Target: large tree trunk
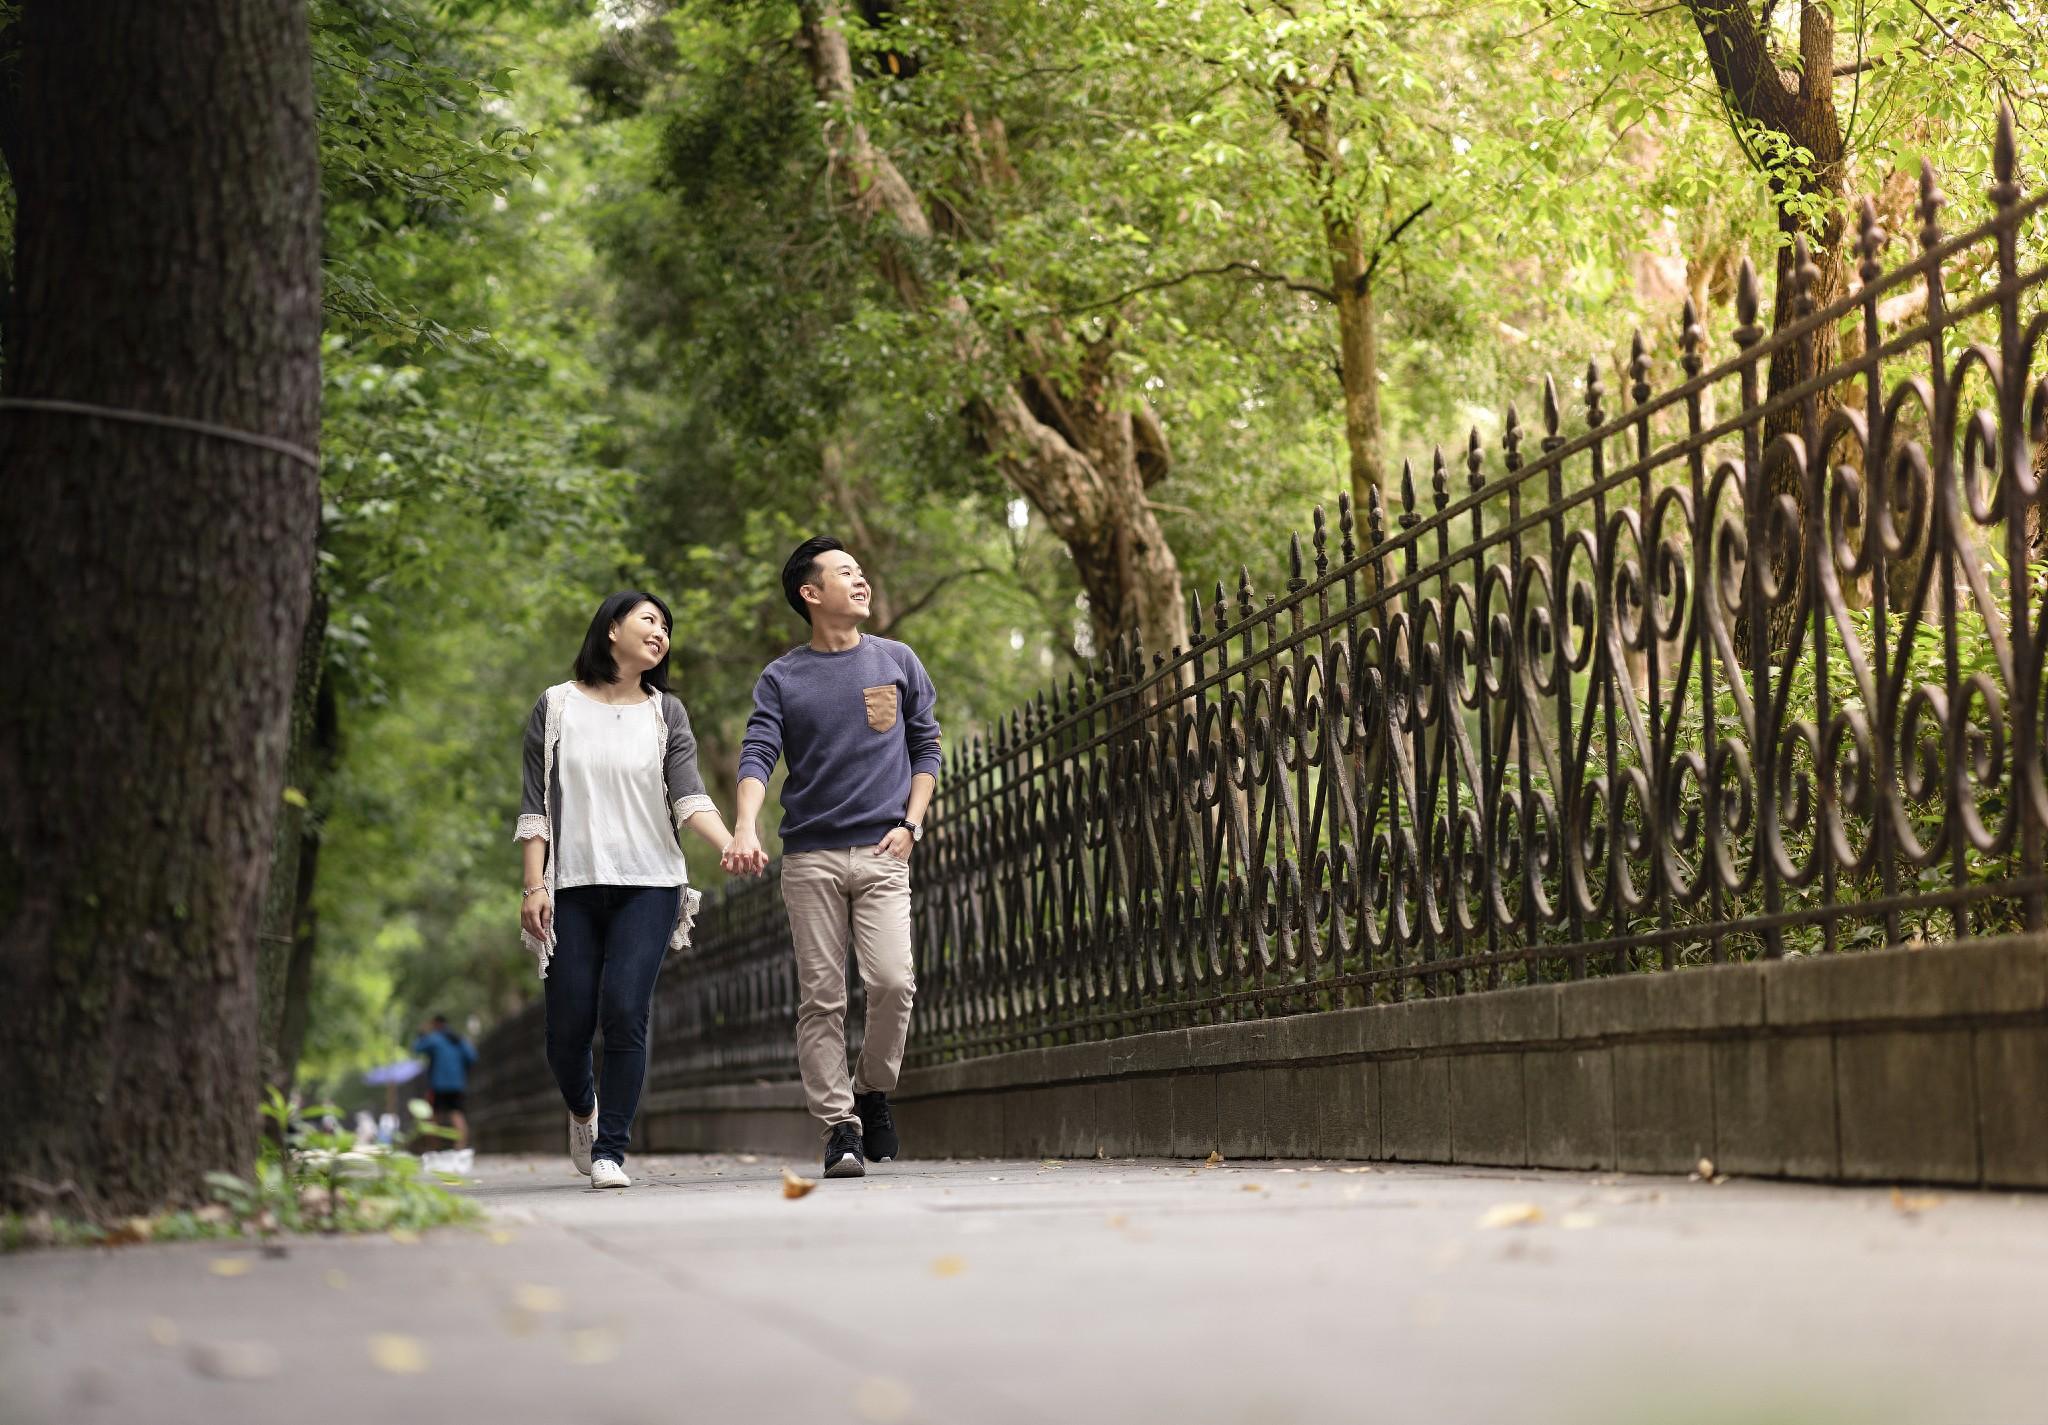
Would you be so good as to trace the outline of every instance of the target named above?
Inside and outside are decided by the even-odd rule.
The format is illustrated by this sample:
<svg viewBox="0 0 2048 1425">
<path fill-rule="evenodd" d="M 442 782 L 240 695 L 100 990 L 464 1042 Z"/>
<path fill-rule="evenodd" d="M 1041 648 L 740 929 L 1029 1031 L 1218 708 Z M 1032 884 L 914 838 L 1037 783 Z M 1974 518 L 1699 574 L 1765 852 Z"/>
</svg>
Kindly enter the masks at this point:
<svg viewBox="0 0 2048 1425">
<path fill-rule="evenodd" d="M 1361 513 L 1371 508 L 1372 495 L 1384 487 L 1376 316 L 1372 284 L 1375 263 L 1368 255 L 1364 231 L 1357 216 L 1343 212 L 1335 199 L 1339 177 L 1338 149 L 1324 93 L 1303 81 L 1282 77 L 1275 83 L 1275 106 L 1323 199 L 1323 239 L 1328 253 L 1339 328 L 1340 356 L 1338 371 L 1343 397 L 1350 490 L 1353 508 Z M 1399 240 L 1396 228 L 1388 242 Z"/>
<path fill-rule="evenodd" d="M 1126 399 L 1116 383 L 1109 339 L 1084 347 L 1079 364 L 1082 375 L 1066 387 L 1045 374 L 1059 368 L 1035 344 L 1069 340 L 1057 326 L 1000 353 L 957 292 L 932 300 L 922 268 L 933 238 L 931 222 L 906 178 L 853 114 L 855 95 L 845 16 L 839 0 L 800 0 L 804 45 L 814 91 L 827 113 L 827 141 L 835 180 L 853 217 L 868 229 L 878 271 L 906 306 L 934 310 L 949 324 L 958 361 L 970 373 L 998 367 L 1019 373 L 968 406 L 974 436 L 1017 490 L 1036 507 L 1071 553 L 1088 602 L 1098 648 L 1135 626 L 1147 649 L 1162 653 L 1188 643 L 1187 613 L 1177 561 L 1145 493 L 1171 463 L 1163 433 L 1149 407 Z"/>
<path fill-rule="evenodd" d="M 300 459 L 256 444 L 156 424 L 0 409 L 0 459 L 10 503 L 0 527 L 0 663 L 16 675 L 0 712 L 0 1064 L 7 1164 L 0 1204 L 120 1213 L 199 1196 L 207 1169 L 246 1170 L 255 1152 L 258 1079 L 257 933 L 283 786 L 293 674 L 309 600 L 319 499 L 316 472 Z M 310 448 L 317 441 L 319 386 L 319 183 L 306 11 L 297 0 L 159 0 L 147 5 L 38 2 L 21 20 L 20 100 L 35 121 L 10 128 L 8 160 L 19 198 L 14 304 L 0 397 L 62 399 L 217 424 Z"/>
<path fill-rule="evenodd" d="M 1810 163 L 1797 167 L 1765 165 L 1765 174 L 1786 240 L 1776 254 L 1773 332 L 1841 298 L 1847 292 L 1845 143 L 1833 97 L 1835 32 L 1832 14 L 1824 0 L 1802 0 L 1797 67 L 1780 68 L 1768 35 L 1746 0 L 1685 0 L 1731 115 L 1770 130 L 1810 154 Z M 1807 374 L 1826 370 L 1840 355 L 1835 328 L 1822 326 L 1805 341 L 1773 352 L 1765 398 L 1793 389 Z M 1774 649 L 1788 639 L 1801 602 L 1796 593 L 1773 609 L 1766 636 Z M 1764 441 L 1802 430 L 1804 413 L 1796 402 L 1765 419 Z M 1771 467 L 1769 493 L 1804 500 L 1799 472 L 1782 462 Z M 1798 300 L 1797 265 L 1791 242 L 1796 235 L 1806 242 L 1811 270 L 1805 310 Z M 1736 619 L 1736 650 L 1746 662 L 1754 658 L 1748 615 Z M 1797 553 L 1777 550 L 1778 578 L 1803 579 L 1803 565 L 1784 567 Z M 1817 222 L 1803 218 L 1789 202 L 1794 199 L 1818 199 L 1822 212 Z M 1822 422 L 1840 394 L 1829 389 L 1819 395 Z M 1811 364 L 1802 371 L 1802 344 Z M 1819 512 L 1807 511 L 1809 527 Z"/>
</svg>

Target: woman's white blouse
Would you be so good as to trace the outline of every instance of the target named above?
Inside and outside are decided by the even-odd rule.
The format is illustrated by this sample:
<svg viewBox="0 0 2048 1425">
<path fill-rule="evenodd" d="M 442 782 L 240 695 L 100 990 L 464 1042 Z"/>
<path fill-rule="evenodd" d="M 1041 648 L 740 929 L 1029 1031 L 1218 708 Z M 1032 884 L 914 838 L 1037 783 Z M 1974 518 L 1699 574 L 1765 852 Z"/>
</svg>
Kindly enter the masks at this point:
<svg viewBox="0 0 2048 1425">
<path fill-rule="evenodd" d="M 665 803 L 664 736 L 651 699 L 622 707 L 597 702 L 571 686 L 563 708 L 558 768 L 561 791 L 555 856 L 558 889 L 589 885 L 680 886 L 688 876 Z"/>
</svg>

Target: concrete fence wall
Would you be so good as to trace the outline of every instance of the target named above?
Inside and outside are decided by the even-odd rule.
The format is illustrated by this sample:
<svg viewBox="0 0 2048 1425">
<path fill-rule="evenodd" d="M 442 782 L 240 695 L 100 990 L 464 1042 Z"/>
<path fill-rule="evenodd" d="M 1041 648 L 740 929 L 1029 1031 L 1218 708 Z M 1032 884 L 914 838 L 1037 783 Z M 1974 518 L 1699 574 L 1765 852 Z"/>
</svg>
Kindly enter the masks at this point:
<svg viewBox="0 0 2048 1425">
<path fill-rule="evenodd" d="M 1959 944 L 1619 977 L 1150 1034 L 1013 1053 L 909 1072 L 893 1096 L 907 1156 L 1305 1157 L 1684 1173 L 1708 1157 L 1719 1172 L 1799 1178 L 2048 1187 L 2048 937 L 2014 937 Z M 816 1152 L 821 1138 L 793 1081 L 679 1089 L 647 1098 L 635 1136 L 639 1151 Z M 489 1150 L 561 1150 L 562 1106 L 550 1095 L 528 1102 L 475 1105 L 478 1142 Z"/>
</svg>

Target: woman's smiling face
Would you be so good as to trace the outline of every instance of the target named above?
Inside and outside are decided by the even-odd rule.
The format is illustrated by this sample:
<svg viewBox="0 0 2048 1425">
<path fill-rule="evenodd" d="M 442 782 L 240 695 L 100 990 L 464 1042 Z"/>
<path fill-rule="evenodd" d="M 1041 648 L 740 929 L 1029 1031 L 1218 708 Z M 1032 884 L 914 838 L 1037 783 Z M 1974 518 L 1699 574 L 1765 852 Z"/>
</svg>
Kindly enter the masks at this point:
<svg viewBox="0 0 2048 1425">
<path fill-rule="evenodd" d="M 612 626 L 610 635 L 613 656 L 618 668 L 620 682 L 637 682 L 640 675 L 660 662 L 669 650 L 670 630 L 658 607 L 651 602 L 643 601 Z"/>
</svg>

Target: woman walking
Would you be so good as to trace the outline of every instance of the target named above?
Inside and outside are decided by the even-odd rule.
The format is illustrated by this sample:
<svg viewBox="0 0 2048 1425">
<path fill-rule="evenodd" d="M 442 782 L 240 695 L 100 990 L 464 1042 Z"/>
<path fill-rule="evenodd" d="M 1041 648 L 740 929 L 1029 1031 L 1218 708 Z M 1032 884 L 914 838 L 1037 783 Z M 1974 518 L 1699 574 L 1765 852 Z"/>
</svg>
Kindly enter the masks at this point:
<svg viewBox="0 0 2048 1425">
<path fill-rule="evenodd" d="M 695 743 L 683 705 L 666 688 L 672 621 L 667 605 L 648 592 L 614 593 L 600 605 L 574 663 L 574 679 L 545 690 L 526 725 L 522 803 L 516 833 L 523 852 L 522 939 L 537 958 L 544 983 L 546 1056 L 569 1111 L 570 1159 L 598 1188 L 629 1185 L 623 1165 L 646 1069 L 647 1032 L 654 986 L 666 952 L 687 943 L 699 895 L 689 887 L 678 835 L 685 825 L 722 853 L 732 838 L 698 775 Z M 602 1110 L 593 1076 L 592 1043 L 603 1025 Z"/>
</svg>

